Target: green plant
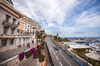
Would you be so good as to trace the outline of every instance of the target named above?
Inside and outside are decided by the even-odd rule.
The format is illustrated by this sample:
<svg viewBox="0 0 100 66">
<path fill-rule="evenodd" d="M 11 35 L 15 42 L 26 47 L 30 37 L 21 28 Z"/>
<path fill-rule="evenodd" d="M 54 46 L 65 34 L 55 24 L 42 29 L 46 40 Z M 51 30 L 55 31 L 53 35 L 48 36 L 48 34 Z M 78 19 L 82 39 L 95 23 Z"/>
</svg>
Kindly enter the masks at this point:
<svg viewBox="0 0 100 66">
<path fill-rule="evenodd" d="M 43 62 L 45 58 L 45 57 L 42 53 L 39 57 L 39 62 Z"/>
<path fill-rule="evenodd" d="M 40 57 L 41 53 L 41 50 L 39 49 L 41 48 L 37 49 L 37 53 Z"/>
<path fill-rule="evenodd" d="M 41 44 L 40 47 L 41 50 L 45 49 L 44 48 L 44 44 Z"/>
<path fill-rule="evenodd" d="M 32 40 L 32 43 L 34 43 L 34 40 Z"/>
<path fill-rule="evenodd" d="M 66 43 L 65 45 L 64 43 L 65 47 L 67 47 Z"/>
<path fill-rule="evenodd" d="M 29 51 L 25 52 L 26 59 L 27 57 L 28 59 L 31 55 L 31 51 Z"/>
</svg>

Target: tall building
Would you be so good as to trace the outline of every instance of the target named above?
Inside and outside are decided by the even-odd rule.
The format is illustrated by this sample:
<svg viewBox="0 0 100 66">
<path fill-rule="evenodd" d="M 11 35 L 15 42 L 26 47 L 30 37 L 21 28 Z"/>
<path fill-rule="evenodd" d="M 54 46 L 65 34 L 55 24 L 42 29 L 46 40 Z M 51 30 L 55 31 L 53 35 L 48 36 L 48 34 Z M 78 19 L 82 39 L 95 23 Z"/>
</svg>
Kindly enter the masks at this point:
<svg viewBox="0 0 100 66">
<path fill-rule="evenodd" d="M 12 49 L 21 47 L 25 46 L 29 46 L 34 43 L 36 43 L 37 39 L 36 41 L 36 35 L 39 30 L 41 30 L 41 26 L 36 22 L 30 18 L 29 18 L 13 8 L 13 2 L 10 0 L 0 0 L 0 52 L 6 51 Z"/>
</svg>

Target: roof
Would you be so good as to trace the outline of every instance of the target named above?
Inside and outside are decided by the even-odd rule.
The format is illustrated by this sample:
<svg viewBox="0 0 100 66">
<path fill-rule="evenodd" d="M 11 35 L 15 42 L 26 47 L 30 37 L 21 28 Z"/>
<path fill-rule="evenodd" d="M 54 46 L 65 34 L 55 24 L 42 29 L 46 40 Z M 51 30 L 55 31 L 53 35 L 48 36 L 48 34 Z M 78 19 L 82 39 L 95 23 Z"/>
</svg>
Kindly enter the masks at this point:
<svg viewBox="0 0 100 66">
<path fill-rule="evenodd" d="M 76 49 L 89 48 L 90 48 L 90 46 L 84 45 L 83 43 L 83 45 L 73 42 L 63 42 L 66 44 L 70 46 L 71 48 Z"/>
<path fill-rule="evenodd" d="M 7 4 L 1 0 L 0 0 L 0 4 L 1 4 L 6 7 L 13 12 L 18 15 L 19 15 L 19 18 L 22 18 L 23 16 L 23 14 L 22 14 L 18 11 L 15 9 L 11 7 Z"/>
<path fill-rule="evenodd" d="M 13 4 L 12 0 L 6 0 L 12 3 L 10 4 Z"/>
<path fill-rule="evenodd" d="M 76 49 L 88 48 L 90 48 L 90 46 L 82 45 L 69 45 L 71 48 Z"/>
</svg>

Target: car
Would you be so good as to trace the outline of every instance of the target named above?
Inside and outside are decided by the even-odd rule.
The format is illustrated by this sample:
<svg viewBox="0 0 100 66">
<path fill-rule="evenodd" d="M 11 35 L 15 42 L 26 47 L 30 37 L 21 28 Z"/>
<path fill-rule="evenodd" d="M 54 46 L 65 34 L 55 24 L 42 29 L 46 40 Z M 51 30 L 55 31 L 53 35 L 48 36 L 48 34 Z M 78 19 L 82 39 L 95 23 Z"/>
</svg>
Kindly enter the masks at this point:
<svg viewBox="0 0 100 66">
<path fill-rule="evenodd" d="M 56 50 L 58 50 L 58 48 L 56 47 L 53 48 Z"/>
</svg>

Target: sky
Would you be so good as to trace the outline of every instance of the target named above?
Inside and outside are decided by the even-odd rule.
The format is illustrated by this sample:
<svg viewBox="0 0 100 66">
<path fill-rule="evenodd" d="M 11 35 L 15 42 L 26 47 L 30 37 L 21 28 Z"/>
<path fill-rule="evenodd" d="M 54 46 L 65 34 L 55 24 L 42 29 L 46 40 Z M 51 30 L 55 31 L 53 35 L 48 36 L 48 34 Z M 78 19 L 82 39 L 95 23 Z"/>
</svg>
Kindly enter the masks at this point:
<svg viewBox="0 0 100 66">
<path fill-rule="evenodd" d="M 64 37 L 100 37 L 100 0 L 12 0 L 14 4 L 14 8 L 27 16 L 31 18 L 40 24 L 43 30 L 48 34 L 56 35 L 58 32 L 59 36 Z"/>
</svg>

